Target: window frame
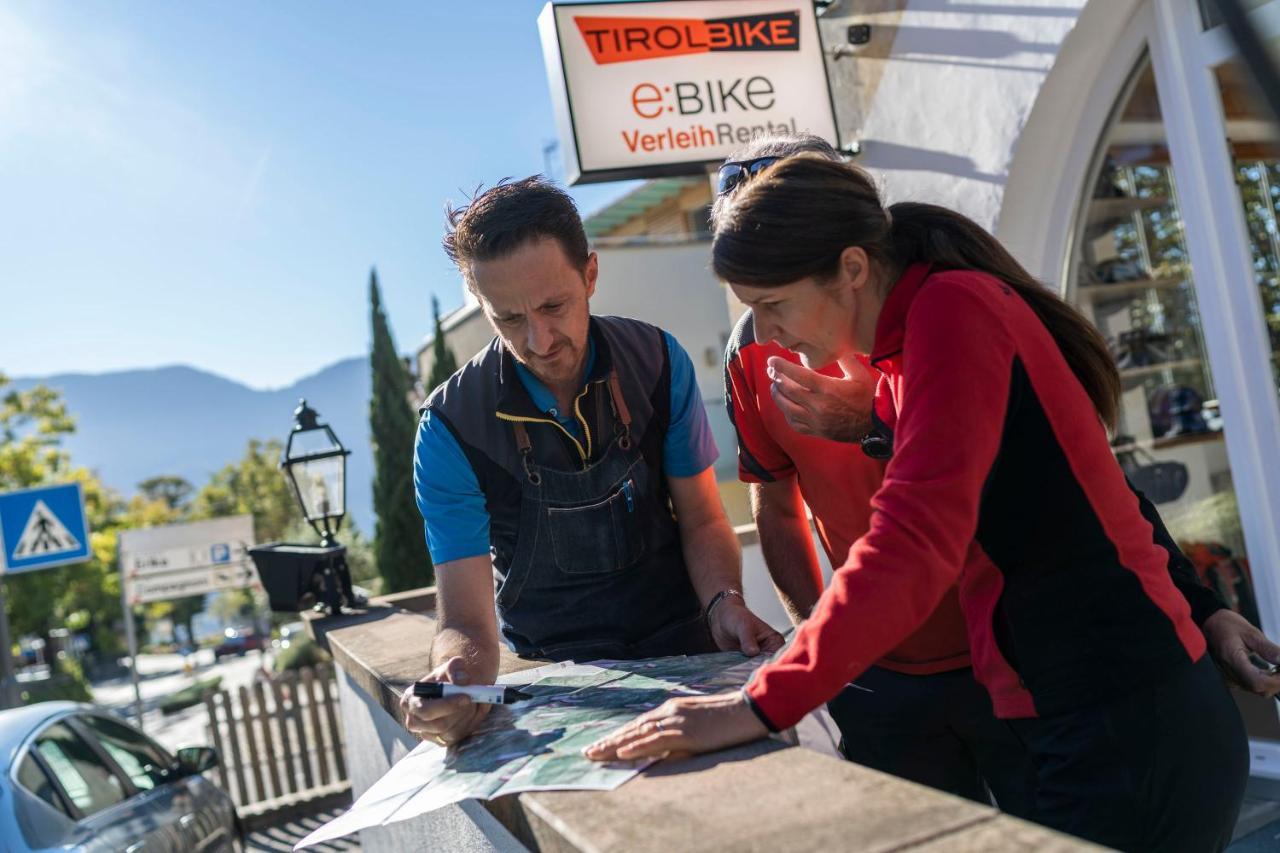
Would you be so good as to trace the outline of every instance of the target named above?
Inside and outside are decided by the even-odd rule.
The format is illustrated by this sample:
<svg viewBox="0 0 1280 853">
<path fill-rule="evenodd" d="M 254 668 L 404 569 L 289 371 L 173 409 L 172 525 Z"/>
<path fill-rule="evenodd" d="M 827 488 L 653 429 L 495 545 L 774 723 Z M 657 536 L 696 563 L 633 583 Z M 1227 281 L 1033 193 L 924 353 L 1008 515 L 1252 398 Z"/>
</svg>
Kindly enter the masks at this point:
<svg viewBox="0 0 1280 853">
<path fill-rule="evenodd" d="M 70 711 L 46 721 L 28 737 L 19 751 L 20 755 L 24 753 L 32 755 L 39 764 L 68 808 L 68 812 L 77 823 L 105 813 L 126 804 L 139 793 L 131 781 L 96 742 L 86 736 L 83 730 L 74 723 L 73 718 L 79 711 Z M 58 725 L 63 725 L 84 741 L 94 755 L 120 783 L 125 794 L 122 799 L 94 812 L 86 812 L 77 805 L 47 761 L 37 748 L 37 743 L 49 730 Z M 17 763 L 10 778 L 16 781 Z"/>
<path fill-rule="evenodd" d="M 178 780 L 172 775 L 177 766 L 176 758 L 146 734 L 114 716 L 88 711 L 76 711 L 65 718 L 73 728 L 109 766 L 117 776 L 126 783 L 126 788 L 132 792 L 126 800 L 138 795 L 158 790 L 165 785 L 171 784 Z M 135 784 L 125 768 L 120 765 L 100 741 L 99 737 L 89 724 L 83 722 L 87 718 L 98 718 L 123 727 L 136 733 L 162 757 L 167 759 L 171 777 L 150 788 L 142 788 Z"/>
<path fill-rule="evenodd" d="M 71 799 L 41 753 L 33 747 L 38 738 L 38 734 L 19 750 L 17 760 L 14 764 L 11 780 L 16 787 L 20 787 L 42 802 L 47 802 L 35 792 L 19 781 L 19 774 L 23 761 L 29 758 L 47 780 L 54 794 L 61 804 L 60 809 L 69 820 L 77 822 L 83 819 L 84 815 Z"/>
</svg>

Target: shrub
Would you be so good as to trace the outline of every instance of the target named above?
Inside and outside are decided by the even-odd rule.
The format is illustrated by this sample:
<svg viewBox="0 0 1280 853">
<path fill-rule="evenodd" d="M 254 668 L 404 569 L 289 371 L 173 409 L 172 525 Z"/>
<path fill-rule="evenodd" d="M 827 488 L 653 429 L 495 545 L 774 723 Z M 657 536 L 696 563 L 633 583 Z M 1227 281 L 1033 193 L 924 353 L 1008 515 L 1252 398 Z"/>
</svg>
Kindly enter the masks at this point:
<svg viewBox="0 0 1280 853">
<path fill-rule="evenodd" d="M 288 648 L 282 648 L 277 654 L 274 661 L 274 667 L 277 672 L 281 672 L 314 666 L 330 659 L 329 655 L 313 640 L 308 637 L 301 636 L 296 639 L 291 639 Z"/>
<path fill-rule="evenodd" d="M 166 699 L 160 706 L 161 712 L 167 715 L 201 703 L 205 692 L 218 690 L 222 680 L 221 676 L 215 676 L 207 679 L 198 680 L 193 684 L 176 692 Z"/>
</svg>

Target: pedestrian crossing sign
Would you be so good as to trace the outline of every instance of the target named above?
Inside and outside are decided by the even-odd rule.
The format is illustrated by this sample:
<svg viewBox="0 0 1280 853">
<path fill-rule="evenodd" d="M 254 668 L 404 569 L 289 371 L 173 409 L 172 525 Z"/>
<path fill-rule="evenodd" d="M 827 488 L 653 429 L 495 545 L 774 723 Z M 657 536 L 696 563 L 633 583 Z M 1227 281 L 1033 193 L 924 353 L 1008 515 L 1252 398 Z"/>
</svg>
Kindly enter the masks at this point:
<svg viewBox="0 0 1280 853">
<path fill-rule="evenodd" d="M 90 559 L 89 532 L 84 510 L 83 495 L 79 482 L 17 491 L 0 494 L 0 572 L 11 573 L 35 570 L 84 561 Z"/>
</svg>

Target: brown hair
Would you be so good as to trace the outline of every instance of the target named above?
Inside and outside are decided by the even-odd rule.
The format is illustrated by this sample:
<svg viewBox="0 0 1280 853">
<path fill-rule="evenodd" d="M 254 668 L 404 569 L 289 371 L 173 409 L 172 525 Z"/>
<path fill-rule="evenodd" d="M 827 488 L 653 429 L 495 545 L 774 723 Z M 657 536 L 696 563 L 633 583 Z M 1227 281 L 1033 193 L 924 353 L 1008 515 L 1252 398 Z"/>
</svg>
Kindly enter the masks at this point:
<svg viewBox="0 0 1280 853">
<path fill-rule="evenodd" d="M 477 191 L 467 205 L 446 207 L 447 228 L 443 241 L 444 251 L 462 273 L 469 289 L 473 287 L 470 274 L 470 263 L 502 257 L 531 240 L 550 237 L 558 241 L 569 260 L 580 268 L 585 266 L 589 255 L 588 242 L 580 215 L 572 197 L 539 174 L 517 181 L 503 180 L 487 191 Z"/>
<path fill-rule="evenodd" d="M 802 154 L 782 160 L 738 188 L 716 211 L 712 268 L 724 281 L 755 287 L 782 286 L 810 276 L 822 281 L 835 275 L 842 252 L 851 245 L 861 247 L 890 280 L 913 262 L 929 262 L 935 270 L 966 269 L 987 273 L 1009 285 L 1031 307 L 1050 332 L 1068 364 L 1087 391 L 1100 417 L 1110 428 L 1116 427 L 1120 378 L 1101 333 L 1074 308 L 1031 276 L 996 239 L 967 217 L 937 205 L 904 201 L 884 209 L 873 179 L 861 168 L 822 156 Z"/>
</svg>

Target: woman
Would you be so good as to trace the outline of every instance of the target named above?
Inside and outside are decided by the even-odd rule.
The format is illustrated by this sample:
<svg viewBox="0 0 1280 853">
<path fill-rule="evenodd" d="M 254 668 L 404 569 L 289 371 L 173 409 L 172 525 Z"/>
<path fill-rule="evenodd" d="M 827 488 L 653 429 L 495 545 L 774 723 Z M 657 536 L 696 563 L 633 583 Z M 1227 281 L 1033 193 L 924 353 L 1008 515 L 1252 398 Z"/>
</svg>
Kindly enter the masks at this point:
<svg viewBox="0 0 1280 853">
<path fill-rule="evenodd" d="M 1037 819 L 1050 826 L 1118 849 L 1221 849 L 1229 841 L 1248 768 L 1247 743 L 1239 716 L 1167 571 L 1168 555 L 1110 451 L 1106 429 L 1115 422 L 1120 384 L 1103 340 L 1076 311 L 1035 282 L 997 242 L 968 219 L 936 206 L 902 202 L 885 211 L 870 176 L 854 167 L 807 154 L 770 164 L 739 187 L 718 214 L 713 252 L 714 270 L 754 312 L 757 336 L 793 349 L 812 367 L 866 353 L 882 375 L 875 408 L 877 443 L 893 447 L 884 483 L 875 497 L 871 529 L 855 546 L 790 647 L 758 672 L 743 692 L 670 701 L 588 749 L 587 756 L 601 760 L 714 750 L 789 727 L 832 696 L 924 621 L 951 583 L 959 582 L 976 675 L 1032 755 L 1037 775 Z"/>
</svg>

